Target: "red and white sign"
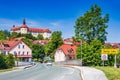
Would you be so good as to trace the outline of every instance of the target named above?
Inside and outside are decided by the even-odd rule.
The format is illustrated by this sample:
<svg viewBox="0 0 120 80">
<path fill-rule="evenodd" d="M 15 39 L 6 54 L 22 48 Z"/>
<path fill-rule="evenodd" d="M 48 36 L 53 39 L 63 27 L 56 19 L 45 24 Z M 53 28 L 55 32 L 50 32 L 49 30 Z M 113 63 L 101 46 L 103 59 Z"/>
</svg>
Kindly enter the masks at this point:
<svg viewBox="0 0 120 80">
<path fill-rule="evenodd" d="M 101 60 L 108 60 L 108 55 L 106 54 L 101 54 Z"/>
</svg>

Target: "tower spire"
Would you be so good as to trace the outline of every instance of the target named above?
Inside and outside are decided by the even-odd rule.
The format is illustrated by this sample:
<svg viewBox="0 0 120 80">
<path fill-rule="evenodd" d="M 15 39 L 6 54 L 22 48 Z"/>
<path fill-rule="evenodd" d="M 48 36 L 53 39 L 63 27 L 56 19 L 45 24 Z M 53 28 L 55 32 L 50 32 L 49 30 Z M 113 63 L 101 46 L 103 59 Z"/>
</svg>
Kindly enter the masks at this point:
<svg viewBox="0 0 120 80">
<path fill-rule="evenodd" d="M 25 19 L 23 19 L 23 23 L 25 26 L 26 22 Z"/>
</svg>

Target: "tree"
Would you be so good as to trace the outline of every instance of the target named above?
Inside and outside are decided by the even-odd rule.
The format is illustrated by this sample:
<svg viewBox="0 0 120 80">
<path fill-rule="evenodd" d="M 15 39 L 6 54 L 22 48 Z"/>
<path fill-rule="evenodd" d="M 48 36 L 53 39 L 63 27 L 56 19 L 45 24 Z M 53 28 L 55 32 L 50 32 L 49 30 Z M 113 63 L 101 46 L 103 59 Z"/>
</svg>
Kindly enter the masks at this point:
<svg viewBox="0 0 120 80">
<path fill-rule="evenodd" d="M 46 54 L 51 56 L 53 58 L 55 50 L 61 45 L 63 44 L 63 41 L 61 35 L 62 35 L 61 31 L 54 31 L 52 34 L 51 41 L 45 46 L 45 50 Z"/>
<path fill-rule="evenodd" d="M 108 47 L 104 46 L 100 40 L 93 40 L 89 43 L 91 44 L 85 43 L 81 45 L 77 48 L 77 56 L 76 54 L 77 59 L 81 59 L 81 49 L 82 51 L 82 57 L 83 65 L 92 66 L 98 66 L 102 65 L 101 54 L 101 49 L 106 48 L 110 48 L 112 47 Z M 109 60 L 105 61 L 105 65 L 112 66 L 113 66 L 114 60 L 114 56 L 112 55 L 108 55 L 108 59 Z M 82 45 L 82 50 L 81 48 Z"/>
<path fill-rule="evenodd" d="M 15 60 L 12 54 L 9 54 L 6 59 L 6 62 L 9 68 L 11 68 L 15 66 Z"/>
<path fill-rule="evenodd" d="M 29 39 L 35 40 L 36 39 L 31 33 L 29 34 L 24 34 L 25 37 Z"/>
<path fill-rule="evenodd" d="M 22 33 L 13 32 L 10 34 L 10 38 L 15 38 L 23 36 L 20 34 Z"/>
<path fill-rule="evenodd" d="M 6 69 L 7 67 L 7 62 L 6 64 L 5 58 L 2 52 L 0 55 L 0 69 Z"/>
<path fill-rule="evenodd" d="M 61 31 L 54 31 L 52 34 L 51 42 L 54 46 L 53 45 L 54 49 L 57 49 L 61 44 L 62 46 L 63 42 L 61 35 L 62 37 L 62 35 Z"/>
<path fill-rule="evenodd" d="M 5 40 L 7 38 L 3 31 L 0 31 L 0 40 Z"/>
<path fill-rule="evenodd" d="M 22 39 L 24 43 L 26 43 L 31 49 L 33 45 L 32 40 L 25 38 Z"/>
<path fill-rule="evenodd" d="M 41 60 L 42 62 L 45 56 L 45 54 L 43 46 L 36 44 L 35 43 L 32 47 L 33 58 L 37 58 L 37 61 Z"/>
<path fill-rule="evenodd" d="M 107 35 L 106 28 L 108 27 L 107 24 L 109 19 L 109 15 L 107 13 L 103 18 L 102 12 L 100 7 L 96 5 L 94 5 L 90 7 L 92 8 L 83 15 L 84 16 L 79 17 L 76 21 L 76 25 L 74 26 L 75 30 L 75 35 L 78 40 L 80 39 L 85 40 L 89 43 L 93 40 L 96 39 L 101 40 L 99 41 L 104 42 L 106 39 L 106 33 Z"/>
<path fill-rule="evenodd" d="M 10 36 L 10 32 L 8 30 L 4 30 L 3 32 L 6 36 L 7 37 L 9 38 Z"/>
<path fill-rule="evenodd" d="M 77 48 L 77 55 L 76 55 L 78 59 L 81 59 L 81 49 L 82 51 L 82 57 L 83 65 L 90 65 L 88 66 L 95 65 L 101 65 L 101 59 L 100 55 L 101 53 L 102 43 L 98 40 L 92 40 L 94 41 L 90 42 L 90 44 L 86 43 L 83 44 Z M 82 45 L 82 50 L 81 48 Z"/>
<path fill-rule="evenodd" d="M 43 40 L 44 39 L 43 36 L 44 35 L 38 34 L 37 39 L 39 40 Z"/>
</svg>

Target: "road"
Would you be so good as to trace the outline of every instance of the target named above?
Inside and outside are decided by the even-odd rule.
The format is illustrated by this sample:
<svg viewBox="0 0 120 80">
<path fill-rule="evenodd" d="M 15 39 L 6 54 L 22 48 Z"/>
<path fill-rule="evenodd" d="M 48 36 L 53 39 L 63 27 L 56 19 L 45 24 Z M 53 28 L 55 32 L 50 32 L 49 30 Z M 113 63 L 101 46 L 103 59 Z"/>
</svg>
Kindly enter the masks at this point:
<svg viewBox="0 0 120 80">
<path fill-rule="evenodd" d="M 0 73 L 0 80 L 81 80 L 80 78 L 80 74 L 78 70 L 71 68 L 64 67 L 52 66 L 47 66 L 44 64 L 37 64 L 37 65 L 27 69 L 23 69 L 15 71 L 6 72 L 2 73 Z"/>
</svg>

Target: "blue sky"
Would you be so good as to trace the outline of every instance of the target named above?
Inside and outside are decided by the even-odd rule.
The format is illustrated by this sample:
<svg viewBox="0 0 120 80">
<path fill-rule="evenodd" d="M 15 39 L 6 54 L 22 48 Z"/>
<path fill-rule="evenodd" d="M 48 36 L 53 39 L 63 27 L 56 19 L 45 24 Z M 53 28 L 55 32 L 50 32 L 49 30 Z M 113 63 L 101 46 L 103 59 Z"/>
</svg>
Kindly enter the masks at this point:
<svg viewBox="0 0 120 80">
<path fill-rule="evenodd" d="M 0 0 L 0 30 L 5 30 L 3 29 L 11 30 L 9 29 L 13 26 L 11 25 L 21 26 L 22 24 L 23 19 L 25 18 L 28 26 L 31 27 L 44 28 L 48 28 L 53 31 L 59 30 L 63 32 L 62 33 L 63 38 L 68 38 L 74 35 L 74 27 L 76 19 L 81 16 L 87 11 L 90 9 L 90 6 L 96 4 L 102 8 L 102 11 L 103 15 L 107 13 L 110 15 L 110 19 L 108 25 L 109 26 L 107 30 L 108 33 L 107 38 L 107 42 L 119 42 L 120 44 L 120 8 L 119 10 L 120 1 L 118 0 Z"/>
</svg>

